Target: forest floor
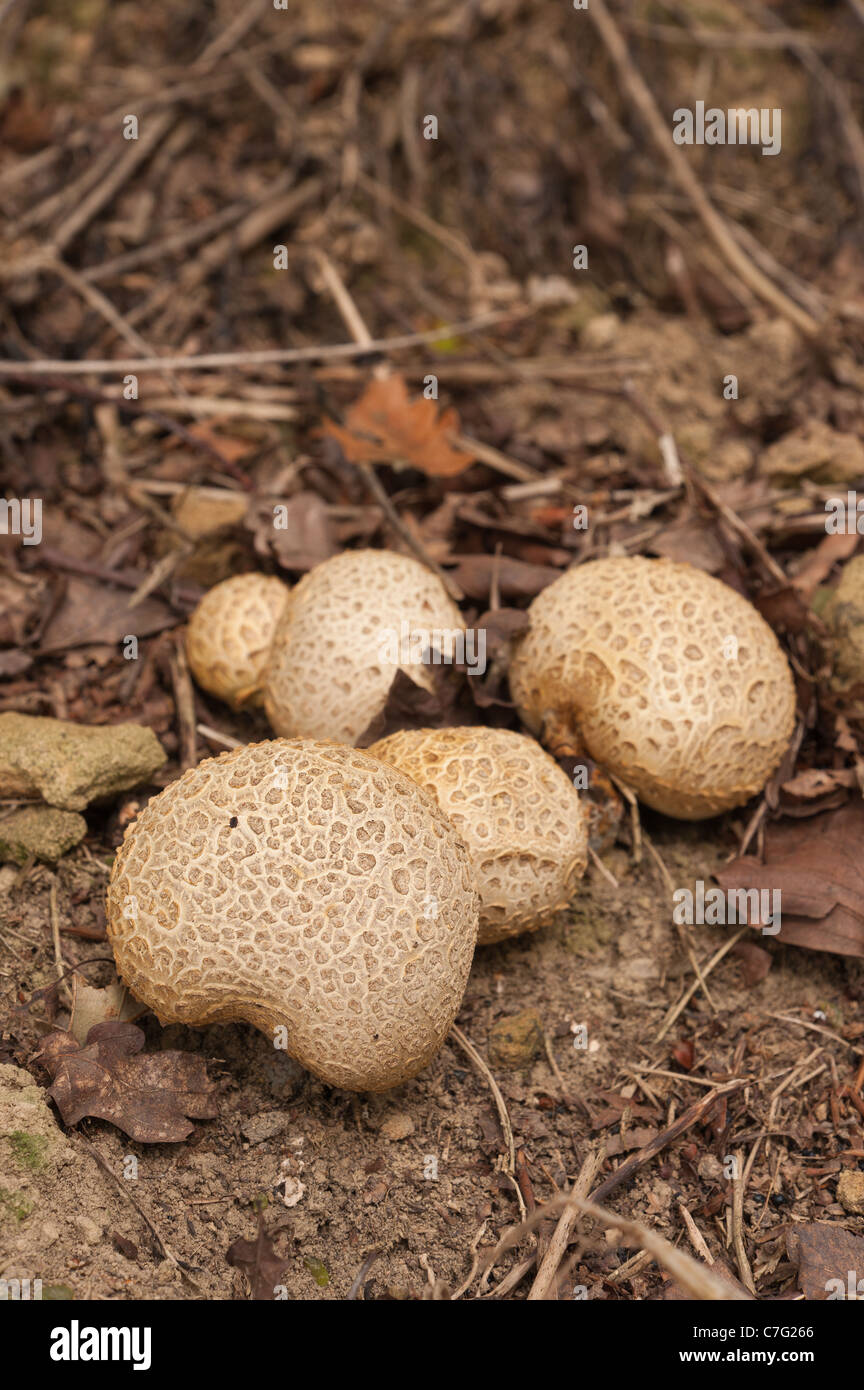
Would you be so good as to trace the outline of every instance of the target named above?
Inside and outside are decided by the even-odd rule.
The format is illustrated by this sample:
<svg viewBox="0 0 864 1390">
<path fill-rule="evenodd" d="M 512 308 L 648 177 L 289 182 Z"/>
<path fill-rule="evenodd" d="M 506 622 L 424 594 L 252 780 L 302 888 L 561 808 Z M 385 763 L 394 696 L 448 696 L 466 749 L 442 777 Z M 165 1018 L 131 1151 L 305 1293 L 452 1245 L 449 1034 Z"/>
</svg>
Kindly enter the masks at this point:
<svg viewBox="0 0 864 1390">
<path fill-rule="evenodd" d="M 0 710 L 93 724 L 143 723 L 156 733 L 169 759 L 149 786 L 87 809 L 87 838 L 58 862 L 0 867 L 0 1278 L 32 1277 L 75 1299 L 244 1298 L 278 1281 L 291 1299 L 526 1297 L 560 1216 L 539 1211 L 573 1182 L 758 1298 L 824 1298 L 826 1281 L 864 1251 L 864 926 L 856 875 L 861 856 L 861 704 L 839 696 L 828 610 L 857 534 L 826 534 L 825 500 L 864 484 L 864 301 L 861 23 L 854 6 L 784 5 L 781 20 L 798 38 L 775 44 L 779 5 L 597 4 L 629 46 L 625 69 L 603 24 L 540 0 L 368 4 L 109 4 L 107 0 L 19 1 L 0 40 L 0 455 L 5 496 L 42 499 L 41 544 L 0 534 Z M 146 798 L 199 759 L 269 734 L 262 716 L 233 714 L 191 686 L 181 658 L 184 623 L 207 587 L 254 568 L 293 580 L 345 546 L 418 549 L 458 586 L 469 621 L 520 608 L 571 563 L 611 552 L 688 559 L 748 595 L 780 636 L 795 671 L 800 711 L 791 754 L 759 802 L 716 820 L 689 825 L 644 811 L 641 856 L 626 809 L 599 779 L 594 858 L 576 900 L 552 928 L 478 951 L 458 1022 L 482 1066 L 452 1037 L 419 1078 L 381 1097 L 358 1097 L 323 1086 L 245 1025 L 189 1029 L 141 1018 L 148 1052 L 194 1052 L 217 1085 L 218 1113 L 178 1144 L 139 1144 L 104 1119 L 61 1125 L 37 1053 L 46 1033 L 69 1026 L 75 991 L 115 980 L 105 929 L 105 884 L 123 829 Z M 704 882 L 743 853 L 769 858 L 784 836 L 813 901 L 785 941 L 739 925 L 675 927 L 668 890 Z M 449 473 L 434 435 L 375 469 L 334 434 L 383 364 L 418 397 L 432 378 L 466 463 Z M 676 1279 L 618 1227 L 578 1222 L 552 1286 L 560 1298 L 634 1300 L 685 1296 Z M 783 156 L 724 146 L 684 151 L 696 195 L 663 157 L 637 86 L 640 73 L 664 116 L 707 93 L 716 105 L 783 108 Z M 519 727 L 495 661 L 470 718 Z M 848 868 L 838 888 L 799 838 L 839 845 Z M 721 213 L 713 236 L 700 216 L 699 189 Z M 706 27 L 743 32 L 736 46 L 704 38 Z"/>
</svg>

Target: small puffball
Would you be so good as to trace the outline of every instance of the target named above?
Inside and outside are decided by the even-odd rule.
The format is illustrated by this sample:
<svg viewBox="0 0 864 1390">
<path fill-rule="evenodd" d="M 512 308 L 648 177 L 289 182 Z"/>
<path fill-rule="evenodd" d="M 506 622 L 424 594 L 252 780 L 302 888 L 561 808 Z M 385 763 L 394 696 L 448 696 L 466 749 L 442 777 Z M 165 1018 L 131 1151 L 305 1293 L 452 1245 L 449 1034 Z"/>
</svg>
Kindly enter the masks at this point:
<svg viewBox="0 0 864 1390">
<path fill-rule="evenodd" d="M 290 596 L 290 588 L 279 579 L 253 572 L 232 577 L 216 585 L 204 595 L 189 620 L 186 639 L 187 660 L 194 679 L 205 690 L 234 707 L 242 703 L 261 704 L 261 697 L 257 688 L 278 621 Z"/>
<path fill-rule="evenodd" d="M 127 831 L 108 884 L 107 927 L 119 973 L 135 995 L 163 1021 L 195 1025 L 239 1021 L 251 1023 L 326 1083 L 358 1091 L 384 1091 L 421 1072 L 440 1048 L 454 1020 L 468 977 L 477 935 L 477 902 L 468 850 L 445 815 L 406 775 L 362 752 L 335 744 L 274 740 L 241 748 L 200 763 L 151 799 Z"/>
<path fill-rule="evenodd" d="M 789 664 L 775 636 L 754 606 L 730 587 L 689 564 L 635 557 L 612 557 L 571 568 L 536 597 L 530 606 L 528 634 L 515 640 L 509 675 L 511 692 L 524 723 L 554 751 L 585 752 L 631 788 L 646 805 L 681 819 L 699 820 L 740 805 L 762 789 L 782 759 L 794 727 L 795 691 Z"/>
<path fill-rule="evenodd" d="M 361 550 L 345 552 L 320 563 L 297 584 L 275 633 L 264 677 L 265 710 L 276 734 L 329 740 L 354 745 L 384 710 L 393 680 L 401 669 L 421 689 L 433 690 L 431 666 L 420 655 L 425 640 L 447 658 L 450 644 L 464 631 L 464 620 L 438 577 L 418 561 L 390 551 Z"/>
<path fill-rule="evenodd" d="M 398 732 L 368 748 L 368 752 L 405 772 L 434 796 L 471 851 L 480 899 L 479 944 L 485 944 L 544 926 L 572 900 L 587 860 L 587 821 L 577 790 L 564 772 L 534 739 L 512 731 L 474 726 Z"/>
</svg>

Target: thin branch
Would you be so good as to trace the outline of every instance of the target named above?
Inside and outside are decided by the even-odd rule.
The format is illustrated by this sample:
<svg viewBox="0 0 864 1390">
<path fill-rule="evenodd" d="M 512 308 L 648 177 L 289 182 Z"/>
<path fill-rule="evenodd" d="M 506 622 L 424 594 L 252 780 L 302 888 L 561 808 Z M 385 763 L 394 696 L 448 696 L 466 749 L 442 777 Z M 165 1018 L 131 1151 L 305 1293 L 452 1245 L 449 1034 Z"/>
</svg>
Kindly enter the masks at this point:
<svg viewBox="0 0 864 1390">
<path fill-rule="evenodd" d="M 0 376 L 37 376 L 43 374 L 83 375 L 88 374 L 107 375 L 175 370 L 196 370 L 229 367 L 239 370 L 253 369 L 266 364 L 291 364 L 348 359 L 397 351 L 469 334 L 528 314 L 530 310 L 511 311 L 493 311 L 462 321 L 419 332 L 374 340 L 366 345 L 354 342 L 289 349 L 275 349 L 241 352 L 213 353 L 194 356 L 177 355 L 159 358 L 99 359 L 75 361 L 47 360 L 13 363 L 0 361 Z"/>
</svg>

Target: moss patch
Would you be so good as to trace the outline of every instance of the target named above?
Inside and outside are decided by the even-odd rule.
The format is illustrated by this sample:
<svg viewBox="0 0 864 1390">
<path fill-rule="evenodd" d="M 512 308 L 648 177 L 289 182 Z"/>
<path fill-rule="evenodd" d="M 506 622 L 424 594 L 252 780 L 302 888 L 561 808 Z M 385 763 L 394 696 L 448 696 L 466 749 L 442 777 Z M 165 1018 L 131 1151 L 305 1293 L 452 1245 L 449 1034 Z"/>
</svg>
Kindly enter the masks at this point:
<svg viewBox="0 0 864 1390">
<path fill-rule="evenodd" d="M 38 1171 L 45 1165 L 48 1146 L 48 1142 L 45 1136 L 30 1134 L 22 1130 L 15 1130 L 8 1137 L 15 1159 L 24 1167 L 34 1171 Z"/>
<path fill-rule="evenodd" d="M 0 1222 L 7 1221 L 19 1224 L 27 1219 L 33 1211 L 34 1203 L 20 1190 L 12 1191 L 0 1187 Z"/>
</svg>

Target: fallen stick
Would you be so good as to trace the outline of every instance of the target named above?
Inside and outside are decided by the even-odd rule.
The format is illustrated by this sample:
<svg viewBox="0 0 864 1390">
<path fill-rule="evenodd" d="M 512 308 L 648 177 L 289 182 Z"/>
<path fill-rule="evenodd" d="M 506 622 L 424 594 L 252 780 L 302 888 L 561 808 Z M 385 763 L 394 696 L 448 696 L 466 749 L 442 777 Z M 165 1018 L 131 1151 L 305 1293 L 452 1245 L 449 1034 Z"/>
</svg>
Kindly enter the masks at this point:
<svg viewBox="0 0 864 1390">
<path fill-rule="evenodd" d="M 739 1080 L 710 1091 L 690 1107 L 671 1125 L 619 1167 L 590 1194 L 590 1202 L 602 1202 L 614 1189 L 634 1176 L 636 1172 L 675 1139 L 702 1119 L 710 1110 L 717 1100 L 730 1096 L 749 1083 L 745 1080 Z"/>
<path fill-rule="evenodd" d="M 0 376 L 29 377 L 47 373 L 66 376 L 87 374 L 108 375 L 176 370 L 196 370 L 225 367 L 237 369 L 253 368 L 266 364 L 292 364 L 355 358 L 424 345 L 470 333 L 525 315 L 529 311 L 494 311 L 466 320 L 415 333 L 374 340 L 367 344 L 353 342 L 291 349 L 275 349 L 154 358 L 59 360 L 44 360 L 12 363 L 0 361 Z"/>
</svg>

